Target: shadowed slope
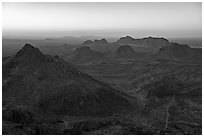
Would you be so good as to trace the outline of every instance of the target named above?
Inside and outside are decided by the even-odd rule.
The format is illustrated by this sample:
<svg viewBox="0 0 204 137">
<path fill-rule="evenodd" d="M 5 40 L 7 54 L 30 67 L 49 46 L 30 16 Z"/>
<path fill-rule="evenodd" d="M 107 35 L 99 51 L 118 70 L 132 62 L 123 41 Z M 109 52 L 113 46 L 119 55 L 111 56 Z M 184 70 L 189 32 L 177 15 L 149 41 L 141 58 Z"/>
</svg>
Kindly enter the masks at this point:
<svg viewBox="0 0 204 137">
<path fill-rule="evenodd" d="M 109 86 L 94 79 L 92 77 L 82 73 L 74 68 L 73 66 L 65 62 L 58 57 L 53 57 L 48 55 L 44 55 L 36 48 L 28 44 L 26 44 L 17 54 L 8 61 L 3 64 L 3 105 L 12 104 L 27 105 L 39 108 L 45 111 L 51 111 L 59 114 L 80 115 L 111 115 L 115 113 L 127 112 L 130 108 L 128 101 L 121 96 L 118 92 Z"/>
</svg>

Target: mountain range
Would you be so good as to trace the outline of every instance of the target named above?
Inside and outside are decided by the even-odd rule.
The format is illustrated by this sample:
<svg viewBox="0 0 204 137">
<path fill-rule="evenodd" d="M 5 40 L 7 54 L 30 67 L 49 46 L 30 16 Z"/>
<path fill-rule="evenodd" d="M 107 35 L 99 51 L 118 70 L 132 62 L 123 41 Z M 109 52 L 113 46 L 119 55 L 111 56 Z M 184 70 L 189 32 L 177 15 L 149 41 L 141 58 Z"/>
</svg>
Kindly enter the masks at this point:
<svg viewBox="0 0 204 137">
<path fill-rule="evenodd" d="M 192 48 L 187 45 L 178 44 L 178 43 L 169 42 L 167 39 L 163 38 L 155 38 L 151 37 L 139 39 L 135 39 L 129 36 L 127 36 L 119 39 L 117 42 L 113 43 L 108 43 L 105 39 L 97 40 L 92 41 L 90 40 L 85 41 L 82 46 L 78 48 L 71 54 L 67 55 L 63 57 L 66 61 L 69 61 L 77 64 L 80 63 L 85 63 L 94 61 L 95 62 L 103 60 L 107 60 L 115 58 L 135 58 L 139 58 L 147 56 L 145 55 L 156 57 L 154 58 L 165 60 L 169 60 L 185 62 L 192 63 L 201 63 L 201 59 L 202 53 L 200 48 Z M 105 53 L 104 50 L 108 50 Z"/>
<path fill-rule="evenodd" d="M 164 38 L 155 38 L 151 37 L 139 39 L 135 39 L 129 36 L 120 38 L 118 41 L 110 43 L 106 39 L 94 40 L 87 40 L 82 44 L 74 45 L 55 43 L 49 44 L 44 47 L 35 43 L 36 46 L 27 43 L 20 48 L 14 55 L 3 57 L 2 64 L 2 127 L 3 134 L 107 134 L 202 134 L 202 48 L 193 48 L 187 45 L 170 42 Z M 45 41 L 52 41 L 50 38 Z"/>
</svg>

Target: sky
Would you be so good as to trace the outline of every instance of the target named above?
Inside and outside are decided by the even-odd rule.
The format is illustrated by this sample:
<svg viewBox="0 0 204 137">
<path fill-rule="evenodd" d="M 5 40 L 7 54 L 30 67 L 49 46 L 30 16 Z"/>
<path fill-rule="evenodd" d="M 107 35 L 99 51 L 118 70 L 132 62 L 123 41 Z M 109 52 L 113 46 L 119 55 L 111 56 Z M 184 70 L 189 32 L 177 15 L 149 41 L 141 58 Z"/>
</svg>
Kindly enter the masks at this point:
<svg viewBox="0 0 204 137">
<path fill-rule="evenodd" d="M 2 25 L 3 37 L 16 38 L 44 38 L 51 37 L 74 36 L 107 36 L 118 37 L 128 35 L 136 37 L 154 36 L 161 37 L 177 37 L 181 38 L 202 37 L 202 2 L 192 3 L 176 3 L 178 2 L 170 3 L 161 3 L 157 2 L 151 3 L 146 2 L 142 3 L 137 2 L 133 3 L 127 3 L 123 2 L 117 3 L 114 2 L 110 3 L 79 3 L 61 2 L 57 3 L 47 2 L 41 2 L 37 3 L 33 2 L 26 3 L 21 2 L 15 3 L 10 2 L 8 3 L 4 2 L 2 5 Z"/>
</svg>

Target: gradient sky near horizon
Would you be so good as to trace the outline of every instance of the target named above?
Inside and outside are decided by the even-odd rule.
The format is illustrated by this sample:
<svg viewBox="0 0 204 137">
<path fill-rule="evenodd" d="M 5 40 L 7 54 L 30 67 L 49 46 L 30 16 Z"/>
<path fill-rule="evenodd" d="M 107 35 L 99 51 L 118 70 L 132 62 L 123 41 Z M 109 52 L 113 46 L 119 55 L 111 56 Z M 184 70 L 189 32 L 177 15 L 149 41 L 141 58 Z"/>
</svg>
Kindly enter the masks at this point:
<svg viewBox="0 0 204 137">
<path fill-rule="evenodd" d="M 97 36 L 113 36 L 117 37 L 121 36 L 130 35 L 135 37 L 152 36 L 159 36 L 171 38 L 172 37 L 202 37 L 202 2 L 192 3 L 161 3 L 157 2 L 151 3 L 146 2 L 142 3 L 135 2 L 135 3 L 89 3 L 61 3 L 41 2 L 37 3 L 33 2 L 26 3 L 21 2 L 15 3 L 10 2 L 5 4 L 5 1 L 2 5 L 2 16 L 3 20 L 2 25 L 3 37 L 22 38 L 36 38 L 49 37 L 72 36 L 96 35 Z"/>
</svg>

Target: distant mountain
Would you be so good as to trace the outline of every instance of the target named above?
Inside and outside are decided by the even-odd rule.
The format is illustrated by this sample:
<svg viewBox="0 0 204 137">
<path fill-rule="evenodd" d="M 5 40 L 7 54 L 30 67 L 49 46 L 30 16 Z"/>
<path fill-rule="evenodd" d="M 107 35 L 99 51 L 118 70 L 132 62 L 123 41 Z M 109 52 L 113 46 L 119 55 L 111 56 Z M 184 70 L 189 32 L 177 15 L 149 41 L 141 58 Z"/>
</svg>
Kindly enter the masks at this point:
<svg viewBox="0 0 204 137">
<path fill-rule="evenodd" d="M 101 36 L 81 36 L 77 37 L 71 36 L 67 36 L 63 37 L 49 38 L 44 39 L 47 41 L 53 42 L 55 43 L 56 41 L 60 43 L 65 43 L 75 45 L 82 44 L 84 41 L 89 40 L 95 41 L 96 40 L 97 42 L 97 39 L 105 39 L 110 42 L 114 42 L 118 39 L 117 37 Z"/>
<path fill-rule="evenodd" d="M 194 48 L 192 48 L 187 45 L 183 45 L 176 43 L 172 43 L 172 45 L 171 46 L 167 46 L 160 48 L 159 52 L 157 53 L 157 57 L 161 59 L 166 59 L 170 60 L 181 61 L 195 63 L 201 63 L 202 61 L 202 49 Z"/>
<path fill-rule="evenodd" d="M 59 45 L 51 46 L 47 45 L 49 46 L 38 46 L 39 49 L 45 54 L 53 55 L 57 55 L 61 57 L 65 55 L 70 54 L 79 46 L 76 45 L 61 44 Z"/>
<path fill-rule="evenodd" d="M 10 105 L 8 104 L 27 106 L 29 107 L 59 114 L 72 115 L 90 115 L 100 116 L 111 115 L 115 113 L 119 113 L 128 112 L 131 108 L 129 102 L 116 90 L 107 85 L 92 78 L 91 76 L 84 74 L 76 69 L 74 66 L 64 61 L 57 56 L 53 57 L 49 55 L 45 55 L 38 49 L 29 44 L 25 44 L 25 46 L 14 56 L 8 59 L 3 62 L 3 90 L 2 94 L 3 98 L 3 106 Z M 86 47 L 81 50 L 76 50 L 75 55 L 79 52 L 85 52 L 88 50 Z"/>
<path fill-rule="evenodd" d="M 135 39 L 130 36 L 125 36 L 127 37 L 121 37 L 118 41 L 117 39 L 116 43 L 129 44 L 134 44 L 135 40 Z"/>
<path fill-rule="evenodd" d="M 95 51 L 102 52 L 102 53 L 106 53 L 112 51 L 113 51 L 118 47 L 113 44 L 106 41 L 108 40 L 104 39 L 99 39 L 101 40 L 93 40 L 93 41 L 91 40 L 87 40 L 83 42 L 82 46 L 87 46 L 91 49 Z"/>
<path fill-rule="evenodd" d="M 195 37 L 193 38 L 171 38 L 169 39 L 170 41 L 175 42 L 180 44 L 184 44 L 188 45 L 193 48 L 202 48 L 202 37 Z"/>
<path fill-rule="evenodd" d="M 116 51 L 116 57 L 123 58 L 135 57 L 136 56 L 136 52 L 133 50 L 131 46 L 127 45 L 123 45 L 123 46 L 118 47 Z"/>
<path fill-rule="evenodd" d="M 148 50 L 153 52 L 158 51 L 160 47 L 163 47 L 171 45 L 171 44 L 167 39 L 163 38 L 158 38 L 150 37 L 138 39 L 135 39 L 129 36 L 125 36 L 127 37 L 121 37 L 118 41 L 117 39 L 116 44 L 123 45 L 129 45 L 133 47 L 138 48 L 138 50 L 144 50 L 148 51 Z"/>
<path fill-rule="evenodd" d="M 78 64 L 79 63 L 84 63 L 95 60 L 99 59 L 101 57 L 101 53 L 96 51 L 94 51 L 87 46 L 82 46 L 84 47 L 77 48 L 72 54 L 72 55 L 65 57 L 63 58 L 67 61 Z"/>
<path fill-rule="evenodd" d="M 102 40 L 97 40 L 91 41 L 93 40 L 86 40 L 84 43 L 83 41 L 83 45 L 92 45 L 90 46 L 95 45 L 108 45 L 109 44 L 106 39 L 100 39 Z"/>
</svg>

